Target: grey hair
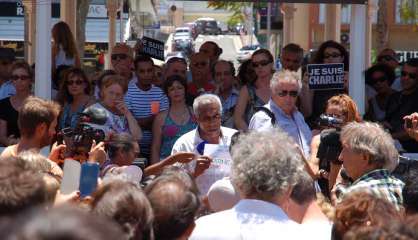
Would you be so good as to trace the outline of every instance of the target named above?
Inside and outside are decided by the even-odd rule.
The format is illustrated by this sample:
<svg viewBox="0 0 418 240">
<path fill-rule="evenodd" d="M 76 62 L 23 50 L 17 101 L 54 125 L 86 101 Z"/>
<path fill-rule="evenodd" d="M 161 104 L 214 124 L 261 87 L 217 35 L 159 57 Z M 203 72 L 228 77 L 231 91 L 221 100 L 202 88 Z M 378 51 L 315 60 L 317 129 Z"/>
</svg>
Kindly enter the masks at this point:
<svg viewBox="0 0 418 240">
<path fill-rule="evenodd" d="M 222 106 L 220 98 L 216 95 L 212 94 L 204 94 L 199 96 L 194 100 L 193 105 L 193 110 L 196 117 L 199 117 L 199 112 L 202 107 L 207 105 L 214 104 L 218 105 L 219 107 L 219 112 L 222 116 Z"/>
<path fill-rule="evenodd" d="M 231 169 L 231 181 L 241 194 L 245 197 L 253 197 L 267 201 L 284 194 L 289 188 L 294 186 L 299 180 L 304 168 L 300 152 L 295 143 L 287 134 L 277 129 L 267 132 L 260 132 L 254 131 L 244 135 L 239 138 L 237 143 L 232 148 L 232 157 L 233 161 Z"/>
<path fill-rule="evenodd" d="M 282 82 L 289 83 L 294 83 L 297 85 L 298 89 L 298 93 L 300 93 L 302 88 L 302 85 L 300 73 L 292 71 L 286 70 L 282 70 L 277 72 L 272 76 L 270 83 L 270 87 L 273 92 L 277 90 L 276 89 L 279 85 L 279 83 L 284 83 Z"/>
<path fill-rule="evenodd" d="M 343 127 L 341 134 L 341 142 L 355 152 L 361 154 L 365 154 L 370 157 L 369 164 L 374 164 L 378 168 L 384 168 L 393 171 L 396 167 L 398 163 L 398 152 L 395 146 L 394 141 L 389 133 L 387 132 L 378 124 L 370 122 L 352 122 Z"/>
</svg>

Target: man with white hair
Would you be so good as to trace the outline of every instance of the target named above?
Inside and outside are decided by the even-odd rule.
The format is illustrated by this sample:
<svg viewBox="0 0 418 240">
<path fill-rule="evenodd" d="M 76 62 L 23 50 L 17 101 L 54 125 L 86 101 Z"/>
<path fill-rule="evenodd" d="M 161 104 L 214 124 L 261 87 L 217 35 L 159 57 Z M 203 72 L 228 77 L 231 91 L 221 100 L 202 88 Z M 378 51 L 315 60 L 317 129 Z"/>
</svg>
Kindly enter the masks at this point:
<svg viewBox="0 0 418 240">
<path fill-rule="evenodd" d="M 392 137 L 379 124 L 368 122 L 359 123 L 353 122 L 343 127 L 341 134 L 342 150 L 338 159 L 343 162 L 343 165 L 347 173 L 354 181 L 348 188 L 344 189 L 337 185 L 337 197 L 343 198 L 348 194 L 359 191 L 365 191 L 377 197 L 383 198 L 394 204 L 399 210 L 402 206 L 403 201 L 402 196 L 402 190 L 405 183 L 391 175 L 391 171 L 393 171 L 398 163 L 398 153 L 395 147 Z"/>
<path fill-rule="evenodd" d="M 297 98 L 301 90 L 302 86 L 298 73 L 285 70 L 286 71 L 281 71 L 274 74 L 271 80 L 270 86 L 272 94 L 270 100 L 266 105 L 253 115 L 249 125 L 249 129 L 253 129 L 259 131 L 269 131 L 275 127 L 282 129 L 285 132 L 296 142 L 303 151 L 305 157 L 308 157 L 310 152 L 310 146 L 312 135 L 310 129 L 306 123 L 302 114 L 298 110 L 296 104 Z"/>
<path fill-rule="evenodd" d="M 206 195 L 209 188 L 214 182 L 225 177 L 229 176 L 230 160 L 213 162 L 211 158 L 207 156 L 203 156 L 205 144 L 217 144 L 227 150 L 230 146 L 232 135 L 237 131 L 233 129 L 225 127 L 221 127 L 222 107 L 219 97 L 213 94 L 205 94 L 196 98 L 193 104 L 193 108 L 198 126 L 197 128 L 181 136 L 175 143 L 172 150 L 172 154 L 179 152 L 192 152 L 198 155 L 197 159 L 187 164 L 182 164 L 182 166 L 190 172 L 196 179 L 196 183 L 201 194 Z"/>
<path fill-rule="evenodd" d="M 254 131 L 240 137 L 237 144 L 232 147 L 232 156 L 233 162 L 231 170 L 231 181 L 241 196 L 241 200 L 231 209 L 202 217 L 196 221 L 196 227 L 190 239 L 194 240 L 249 239 L 299 239 L 300 226 L 286 215 L 283 209 L 288 201 L 292 189 L 297 183 L 304 170 L 301 154 L 288 135 L 276 129 L 273 129 L 269 132 L 258 132 Z"/>
</svg>

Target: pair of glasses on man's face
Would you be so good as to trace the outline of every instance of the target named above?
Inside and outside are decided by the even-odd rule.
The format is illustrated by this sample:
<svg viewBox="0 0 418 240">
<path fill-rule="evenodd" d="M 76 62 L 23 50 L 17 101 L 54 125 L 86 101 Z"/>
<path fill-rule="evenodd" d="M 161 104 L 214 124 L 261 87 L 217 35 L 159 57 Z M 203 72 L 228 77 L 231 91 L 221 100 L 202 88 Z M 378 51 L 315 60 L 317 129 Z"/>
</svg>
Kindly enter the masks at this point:
<svg viewBox="0 0 418 240">
<path fill-rule="evenodd" d="M 417 74 L 413 73 L 409 73 L 405 71 L 402 71 L 401 74 L 402 78 L 403 77 L 407 76 L 412 79 L 417 79 Z"/>
<path fill-rule="evenodd" d="M 263 61 L 259 61 L 257 62 L 253 61 L 252 64 L 253 68 L 258 68 L 256 67 L 262 66 L 262 67 L 266 66 L 272 62 L 268 60 L 261 60 Z"/>
<path fill-rule="evenodd" d="M 281 97 L 284 97 L 288 95 L 295 98 L 296 97 L 298 96 L 298 91 L 291 91 L 283 90 L 276 93 L 276 94 Z"/>
<path fill-rule="evenodd" d="M 112 54 L 111 57 L 112 60 L 124 60 L 128 57 L 127 54 L 126 54 L 120 53 L 122 54 Z"/>
<path fill-rule="evenodd" d="M 13 75 L 9 78 L 13 81 L 17 81 L 18 79 L 25 80 L 29 80 L 30 78 L 30 76 L 26 75 Z"/>
</svg>

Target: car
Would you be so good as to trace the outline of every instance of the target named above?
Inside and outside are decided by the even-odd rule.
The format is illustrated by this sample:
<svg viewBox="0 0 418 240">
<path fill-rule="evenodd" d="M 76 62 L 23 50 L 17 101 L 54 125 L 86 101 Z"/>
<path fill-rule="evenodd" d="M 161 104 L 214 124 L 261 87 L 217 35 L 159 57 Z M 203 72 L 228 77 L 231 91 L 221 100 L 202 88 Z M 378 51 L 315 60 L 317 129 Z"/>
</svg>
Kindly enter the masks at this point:
<svg viewBox="0 0 418 240">
<path fill-rule="evenodd" d="M 216 20 L 212 18 L 200 18 L 198 19 L 197 19 L 195 23 L 196 23 L 198 34 L 211 35 L 216 35 L 221 34 L 221 30 L 218 26 L 218 24 Z"/>
<path fill-rule="evenodd" d="M 194 46 L 193 37 L 189 27 L 179 27 L 181 28 L 176 28 L 175 32 L 173 36 L 173 48 L 172 46 L 173 51 L 181 51 L 185 53 L 188 56 L 194 52 Z"/>
<path fill-rule="evenodd" d="M 256 50 L 260 49 L 260 45 L 256 44 L 254 45 L 248 45 L 244 46 L 238 51 L 237 56 L 237 61 L 239 62 L 243 62 L 248 59 L 250 59 L 252 55 Z"/>
</svg>

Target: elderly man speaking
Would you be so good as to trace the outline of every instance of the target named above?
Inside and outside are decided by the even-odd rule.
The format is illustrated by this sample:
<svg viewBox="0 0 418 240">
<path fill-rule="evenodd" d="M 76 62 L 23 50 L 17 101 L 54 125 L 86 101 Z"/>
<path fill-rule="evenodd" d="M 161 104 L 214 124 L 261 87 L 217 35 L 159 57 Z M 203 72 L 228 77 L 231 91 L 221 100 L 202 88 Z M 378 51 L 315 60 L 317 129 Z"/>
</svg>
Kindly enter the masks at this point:
<svg viewBox="0 0 418 240">
<path fill-rule="evenodd" d="M 223 178 L 229 176 L 230 164 L 230 159 L 215 159 L 216 161 L 212 163 L 212 159 L 204 155 L 206 144 L 215 144 L 224 150 L 230 149 L 229 148 L 233 134 L 238 131 L 230 128 L 221 127 L 222 107 L 219 97 L 213 94 L 205 94 L 196 98 L 193 104 L 193 108 L 196 118 L 198 124 L 197 128 L 181 136 L 175 143 L 172 150 L 172 154 L 179 152 L 191 152 L 196 153 L 197 157 L 196 160 L 189 163 L 184 163 L 182 166 L 194 175 L 199 190 L 202 195 L 206 195 L 209 188 L 214 182 Z"/>
<path fill-rule="evenodd" d="M 272 94 L 269 102 L 261 109 L 263 110 L 255 113 L 252 118 L 249 125 L 249 129 L 253 129 L 259 131 L 269 131 L 274 127 L 278 127 L 288 134 L 300 147 L 303 151 L 305 157 L 308 157 L 310 152 L 310 146 L 312 135 L 310 129 L 306 123 L 302 114 L 297 110 L 296 103 L 299 92 L 300 93 L 302 86 L 298 73 L 285 70 L 286 71 L 281 71 L 274 74 L 271 80 L 270 86 Z"/>
</svg>

